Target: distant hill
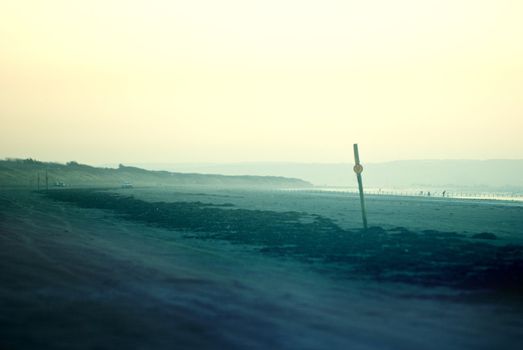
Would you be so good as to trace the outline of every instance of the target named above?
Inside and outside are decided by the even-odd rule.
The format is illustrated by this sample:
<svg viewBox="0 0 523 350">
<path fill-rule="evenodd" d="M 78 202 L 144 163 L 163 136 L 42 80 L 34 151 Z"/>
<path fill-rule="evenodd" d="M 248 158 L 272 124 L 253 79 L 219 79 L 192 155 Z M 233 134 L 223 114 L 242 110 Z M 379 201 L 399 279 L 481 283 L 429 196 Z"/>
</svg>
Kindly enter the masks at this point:
<svg viewBox="0 0 523 350">
<path fill-rule="evenodd" d="M 400 188 L 426 187 L 449 188 L 472 188 L 486 190 L 523 190 L 523 159 L 519 160 L 409 160 L 364 164 L 364 182 L 367 187 Z M 196 164 L 140 164 L 145 168 L 154 169 L 159 167 L 170 170 L 182 172 L 217 173 L 231 175 L 275 175 L 300 178 L 319 186 L 355 186 L 355 178 L 352 168 L 354 164 L 344 163 L 332 163 L 328 164 L 316 163 L 266 163 Z"/>
<path fill-rule="evenodd" d="M 121 165 L 116 168 L 107 168 L 95 167 L 75 162 L 70 162 L 66 164 L 42 162 L 30 159 L 9 159 L 0 161 L 0 187 L 36 187 L 38 174 L 40 178 L 40 184 L 44 187 L 46 169 L 48 175 L 50 188 L 57 183 L 63 183 L 67 186 L 82 187 L 121 186 L 124 182 L 128 182 L 135 186 L 176 185 L 196 185 L 254 187 L 307 187 L 312 185 L 307 182 L 299 179 L 276 176 L 234 176 L 179 173 L 164 171 L 154 171 L 128 166 Z"/>
</svg>

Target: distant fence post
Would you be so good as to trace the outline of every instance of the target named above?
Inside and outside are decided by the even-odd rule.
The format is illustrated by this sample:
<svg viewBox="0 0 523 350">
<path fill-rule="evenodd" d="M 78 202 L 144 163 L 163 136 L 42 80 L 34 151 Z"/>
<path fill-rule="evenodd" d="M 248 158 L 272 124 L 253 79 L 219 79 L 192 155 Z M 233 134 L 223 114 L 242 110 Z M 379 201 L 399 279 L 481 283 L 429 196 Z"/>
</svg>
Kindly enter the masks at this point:
<svg viewBox="0 0 523 350">
<path fill-rule="evenodd" d="M 363 189 L 362 178 L 361 174 L 363 170 L 363 166 L 360 163 L 359 155 L 358 144 L 354 144 L 353 147 L 354 151 L 355 165 L 353 169 L 356 174 L 358 183 L 359 192 L 361 209 L 362 213 L 363 226 L 366 231 L 368 227 L 366 212 L 364 194 Z"/>
</svg>

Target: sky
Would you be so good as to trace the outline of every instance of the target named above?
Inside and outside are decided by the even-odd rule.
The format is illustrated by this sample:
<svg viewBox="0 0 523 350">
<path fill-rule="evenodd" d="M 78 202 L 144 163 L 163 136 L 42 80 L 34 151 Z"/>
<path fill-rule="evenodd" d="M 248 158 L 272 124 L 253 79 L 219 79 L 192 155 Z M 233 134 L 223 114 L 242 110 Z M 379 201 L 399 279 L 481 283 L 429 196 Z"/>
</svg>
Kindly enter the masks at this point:
<svg viewBox="0 0 523 350">
<path fill-rule="evenodd" d="M 0 157 L 29 157 L 51 161 L 77 161 L 93 164 L 136 162 L 243 162 L 247 161 L 352 162 L 352 144 L 358 142 L 363 163 L 405 159 L 468 159 L 523 158 L 523 0 L 406 0 L 384 1 L 318 0 L 223 0 L 217 1 L 127 0 L 58 1 L 0 0 Z"/>
</svg>

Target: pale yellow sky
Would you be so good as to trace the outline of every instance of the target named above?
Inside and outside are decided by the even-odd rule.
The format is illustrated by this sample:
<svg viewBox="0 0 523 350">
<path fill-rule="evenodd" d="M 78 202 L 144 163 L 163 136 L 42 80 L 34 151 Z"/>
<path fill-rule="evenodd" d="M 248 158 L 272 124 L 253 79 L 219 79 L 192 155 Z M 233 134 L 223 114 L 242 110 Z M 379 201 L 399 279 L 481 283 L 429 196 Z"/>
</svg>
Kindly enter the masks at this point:
<svg viewBox="0 0 523 350">
<path fill-rule="evenodd" d="M 352 162 L 352 143 L 359 142 L 363 160 L 369 162 L 399 159 L 454 158 L 523 158 L 523 1 L 485 0 L 466 1 L 454 0 L 337 1 L 233 0 L 207 1 L 53 0 L 0 0 L 0 157 L 25 157 L 61 161 L 74 160 L 90 163 L 143 162 L 222 162 L 249 161 Z"/>
</svg>

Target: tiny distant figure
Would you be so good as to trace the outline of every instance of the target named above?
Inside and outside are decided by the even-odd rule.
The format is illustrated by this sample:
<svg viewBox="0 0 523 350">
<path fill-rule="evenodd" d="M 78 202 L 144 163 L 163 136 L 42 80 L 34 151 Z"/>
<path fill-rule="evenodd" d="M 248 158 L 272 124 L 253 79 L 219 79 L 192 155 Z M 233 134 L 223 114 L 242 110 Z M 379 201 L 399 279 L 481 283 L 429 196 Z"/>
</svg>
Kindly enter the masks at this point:
<svg viewBox="0 0 523 350">
<path fill-rule="evenodd" d="M 445 189 L 442 193 L 442 196 L 445 197 L 446 195 L 446 191 Z"/>
<path fill-rule="evenodd" d="M 427 194 L 428 197 L 432 196 L 431 195 L 430 191 L 428 191 Z"/>
</svg>

